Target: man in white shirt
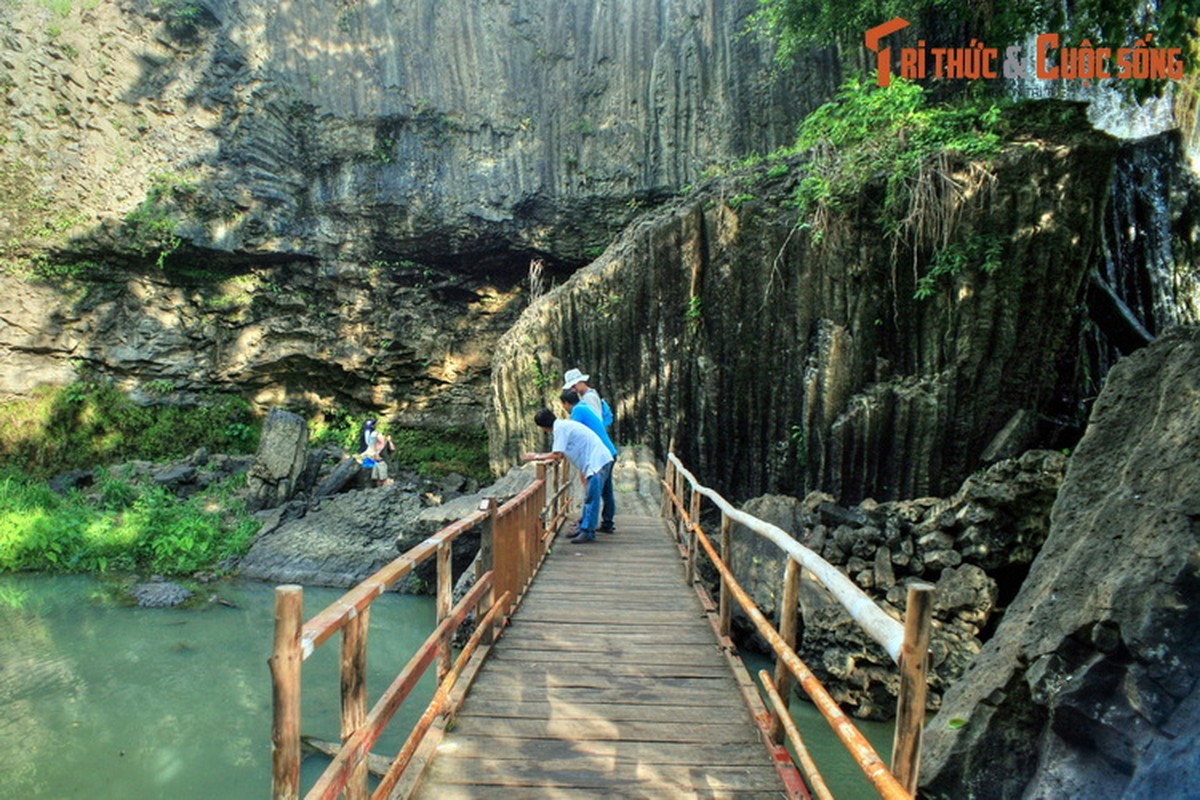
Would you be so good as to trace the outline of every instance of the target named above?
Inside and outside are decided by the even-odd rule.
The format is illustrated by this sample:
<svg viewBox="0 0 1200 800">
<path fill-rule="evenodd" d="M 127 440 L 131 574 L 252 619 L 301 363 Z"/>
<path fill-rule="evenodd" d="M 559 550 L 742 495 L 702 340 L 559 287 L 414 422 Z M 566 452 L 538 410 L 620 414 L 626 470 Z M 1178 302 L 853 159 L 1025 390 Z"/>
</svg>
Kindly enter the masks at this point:
<svg viewBox="0 0 1200 800">
<path fill-rule="evenodd" d="M 586 486 L 583 513 L 577 535 L 570 539 L 571 543 L 577 544 L 595 541 L 595 534 L 599 518 L 603 487 L 610 476 L 614 461 L 611 451 L 594 432 L 581 423 L 571 420 L 558 419 L 549 409 L 543 408 L 534 417 L 535 424 L 553 435 L 551 452 L 541 453 L 526 453 L 521 458 L 526 461 L 539 460 L 558 460 L 565 457 L 580 471 Z"/>
</svg>

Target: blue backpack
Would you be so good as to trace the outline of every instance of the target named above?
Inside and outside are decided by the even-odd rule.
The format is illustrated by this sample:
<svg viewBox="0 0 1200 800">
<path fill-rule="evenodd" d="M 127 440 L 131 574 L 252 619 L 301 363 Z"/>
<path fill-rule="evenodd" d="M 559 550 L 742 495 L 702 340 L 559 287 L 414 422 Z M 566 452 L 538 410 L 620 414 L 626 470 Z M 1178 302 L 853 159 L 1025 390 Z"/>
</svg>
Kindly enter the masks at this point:
<svg viewBox="0 0 1200 800">
<path fill-rule="evenodd" d="M 602 421 L 605 428 L 610 427 L 615 418 L 607 400 L 602 398 L 601 401 Z"/>
</svg>

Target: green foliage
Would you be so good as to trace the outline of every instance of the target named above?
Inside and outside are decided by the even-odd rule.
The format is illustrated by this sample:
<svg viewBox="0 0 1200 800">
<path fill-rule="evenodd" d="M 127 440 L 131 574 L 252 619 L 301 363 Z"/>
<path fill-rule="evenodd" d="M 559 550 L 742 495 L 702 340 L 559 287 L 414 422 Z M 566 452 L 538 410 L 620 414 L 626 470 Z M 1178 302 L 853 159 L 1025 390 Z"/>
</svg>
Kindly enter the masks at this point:
<svg viewBox="0 0 1200 800">
<path fill-rule="evenodd" d="M 776 163 L 768 168 L 765 176 L 769 179 L 776 179 L 784 176 L 788 174 L 790 170 L 789 166 L 785 163 Z"/>
<path fill-rule="evenodd" d="M 454 472 L 481 480 L 491 479 L 486 431 L 479 429 L 449 429 L 441 430 L 404 428 L 390 434 L 396 447 L 395 461 L 400 464 L 416 468 L 421 474 L 437 477 Z"/>
<path fill-rule="evenodd" d="M 184 37 L 192 35 L 200 22 L 203 10 L 199 0 L 154 0 L 155 7 L 164 15 L 167 28 L 174 36 Z"/>
<path fill-rule="evenodd" d="M 975 267 L 989 274 L 993 273 L 1000 267 L 1003 248 L 1003 243 L 998 237 L 988 235 L 974 237 L 965 241 L 955 242 L 937 251 L 926 273 L 918 278 L 913 299 L 926 299 L 936 294 L 939 278 L 957 275 L 969 267 Z"/>
<path fill-rule="evenodd" d="M 992 100 L 961 100 L 952 104 L 930 104 L 924 89 L 915 83 L 896 78 L 890 87 L 882 88 L 856 80 L 846 82 L 835 101 L 819 107 L 801 123 L 796 146 L 812 153 L 809 168 L 794 190 L 793 201 L 801 213 L 801 226 L 809 231 L 814 242 L 822 241 L 831 217 L 862 201 L 869 186 L 882 184 L 882 200 L 875 205 L 876 220 L 893 241 L 906 241 L 911 248 L 948 242 L 956 214 L 953 205 L 965 192 L 950 187 L 962 185 L 947 175 L 954 163 L 978 162 L 998 153 L 1003 141 L 1002 108 Z M 954 267 L 948 262 L 940 267 L 943 274 Z M 919 291 L 924 291 L 931 285 L 928 281 Z"/>
<path fill-rule="evenodd" d="M 754 200 L 754 194 L 745 193 L 741 193 L 728 199 L 727 203 L 731 209 L 739 209 L 744 203 Z"/>
<path fill-rule="evenodd" d="M 553 378 L 551 375 L 545 372 L 539 360 L 536 357 L 532 359 L 530 367 L 534 385 L 540 390 L 544 390 L 551 385 Z"/>
<path fill-rule="evenodd" d="M 697 323 L 703 318 L 703 307 L 702 298 L 699 294 L 690 296 L 685 311 L 685 318 L 693 323 Z"/>
<path fill-rule="evenodd" d="M 790 428 L 789 434 L 799 467 L 802 469 L 807 465 L 807 430 L 805 426 L 800 424 L 793 424 Z"/>
<path fill-rule="evenodd" d="M 246 514 L 234 490 L 245 483 L 243 477 L 235 476 L 183 501 L 160 486 L 142 486 L 107 474 L 101 480 L 98 492 L 88 495 L 75 491 L 65 495 L 55 494 L 44 482 L 9 471 L 0 474 L 0 571 L 36 570 L 70 572 L 142 571 L 168 575 L 189 574 L 214 567 L 222 560 L 245 553 L 259 524 Z"/>
<path fill-rule="evenodd" d="M 51 11 L 57 18 L 65 18 L 69 16 L 72 5 L 72 0 L 40 0 L 39 5 Z"/>
<path fill-rule="evenodd" d="M 196 188 L 188 177 L 161 173 L 151 177 L 151 185 L 144 200 L 124 218 L 125 229 L 130 238 L 133 249 L 141 256 L 154 256 L 156 266 L 162 269 L 167 258 L 179 248 L 183 241 L 175 234 L 176 196 L 194 193 Z"/>
<path fill-rule="evenodd" d="M 0 403 L 0 463 L 14 465 L 34 476 L 49 476 L 63 471 L 132 459 L 160 460 L 188 455 L 200 446 L 226 453 L 252 452 L 257 446 L 259 427 L 247 402 L 234 395 L 209 395 L 196 408 L 165 405 L 139 406 L 108 382 L 88 378 L 63 388 L 44 390 L 31 399 Z"/>
<path fill-rule="evenodd" d="M 336 446 L 350 452 L 358 452 L 363 448 L 357 443 L 361 424 L 350 411 L 343 409 L 334 409 L 308 419 L 309 439 L 311 446 Z"/>
</svg>

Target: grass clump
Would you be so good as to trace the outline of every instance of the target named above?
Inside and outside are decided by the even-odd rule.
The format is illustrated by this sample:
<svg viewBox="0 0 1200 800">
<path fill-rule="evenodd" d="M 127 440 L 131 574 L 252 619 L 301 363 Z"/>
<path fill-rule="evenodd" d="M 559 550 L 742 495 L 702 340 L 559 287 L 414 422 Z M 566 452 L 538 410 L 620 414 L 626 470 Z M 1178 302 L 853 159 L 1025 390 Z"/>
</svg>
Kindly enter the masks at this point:
<svg viewBox="0 0 1200 800">
<path fill-rule="evenodd" d="M 983 202 L 994 180 L 988 161 L 1000 153 L 1007 136 L 1003 105 L 991 97 L 961 98 L 953 102 L 932 102 L 923 87 L 898 78 L 885 88 L 854 79 L 844 84 L 835 101 L 823 105 L 801 122 L 795 149 L 810 154 L 808 168 L 794 190 L 793 201 L 800 213 L 799 227 L 819 246 L 826 238 L 834 218 L 855 211 L 870 215 L 891 243 L 894 259 L 903 250 L 912 254 L 912 264 L 924 263 L 924 269 L 914 267 L 915 299 L 932 297 L 939 277 L 959 271 L 970 251 L 979 250 L 992 272 L 1001 259 L 1000 248 L 992 240 L 967 246 L 959 241 L 959 221 L 970 203 Z"/>
<path fill-rule="evenodd" d="M 146 485 L 106 472 L 90 494 L 76 491 L 58 495 L 42 481 L 6 468 L 0 475 L 0 571 L 38 570 L 65 573 L 144 572 L 165 575 L 187 575 L 210 568 L 227 558 L 245 554 L 259 522 L 244 513 L 244 507 L 236 492 L 244 483 L 244 476 L 230 477 L 183 501 L 162 486 Z"/>
</svg>

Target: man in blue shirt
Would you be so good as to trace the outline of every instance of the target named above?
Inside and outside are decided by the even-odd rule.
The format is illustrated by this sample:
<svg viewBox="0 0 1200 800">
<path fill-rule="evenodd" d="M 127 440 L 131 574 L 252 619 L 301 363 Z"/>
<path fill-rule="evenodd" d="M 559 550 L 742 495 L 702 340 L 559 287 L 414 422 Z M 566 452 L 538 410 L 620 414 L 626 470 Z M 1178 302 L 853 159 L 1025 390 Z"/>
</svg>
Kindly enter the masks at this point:
<svg viewBox="0 0 1200 800">
<path fill-rule="evenodd" d="M 564 409 L 573 420 L 581 423 L 597 434 L 615 460 L 619 450 L 611 440 L 602 421 L 586 402 L 581 402 L 581 398 L 574 389 L 565 389 L 559 397 Z M 601 491 L 602 508 L 600 526 L 596 529 L 605 533 L 614 533 L 615 501 L 611 468 Z"/>
<path fill-rule="evenodd" d="M 571 420 L 557 419 L 549 409 L 543 408 L 536 413 L 534 420 L 538 427 L 553 434 L 552 451 L 543 453 L 526 453 L 521 458 L 526 461 L 539 460 L 558 460 L 565 457 L 580 471 L 586 486 L 583 514 L 577 535 L 570 539 L 571 543 L 577 544 L 594 541 L 600 509 L 602 491 L 606 481 L 611 481 L 613 455 L 598 436 L 584 424 Z"/>
</svg>

